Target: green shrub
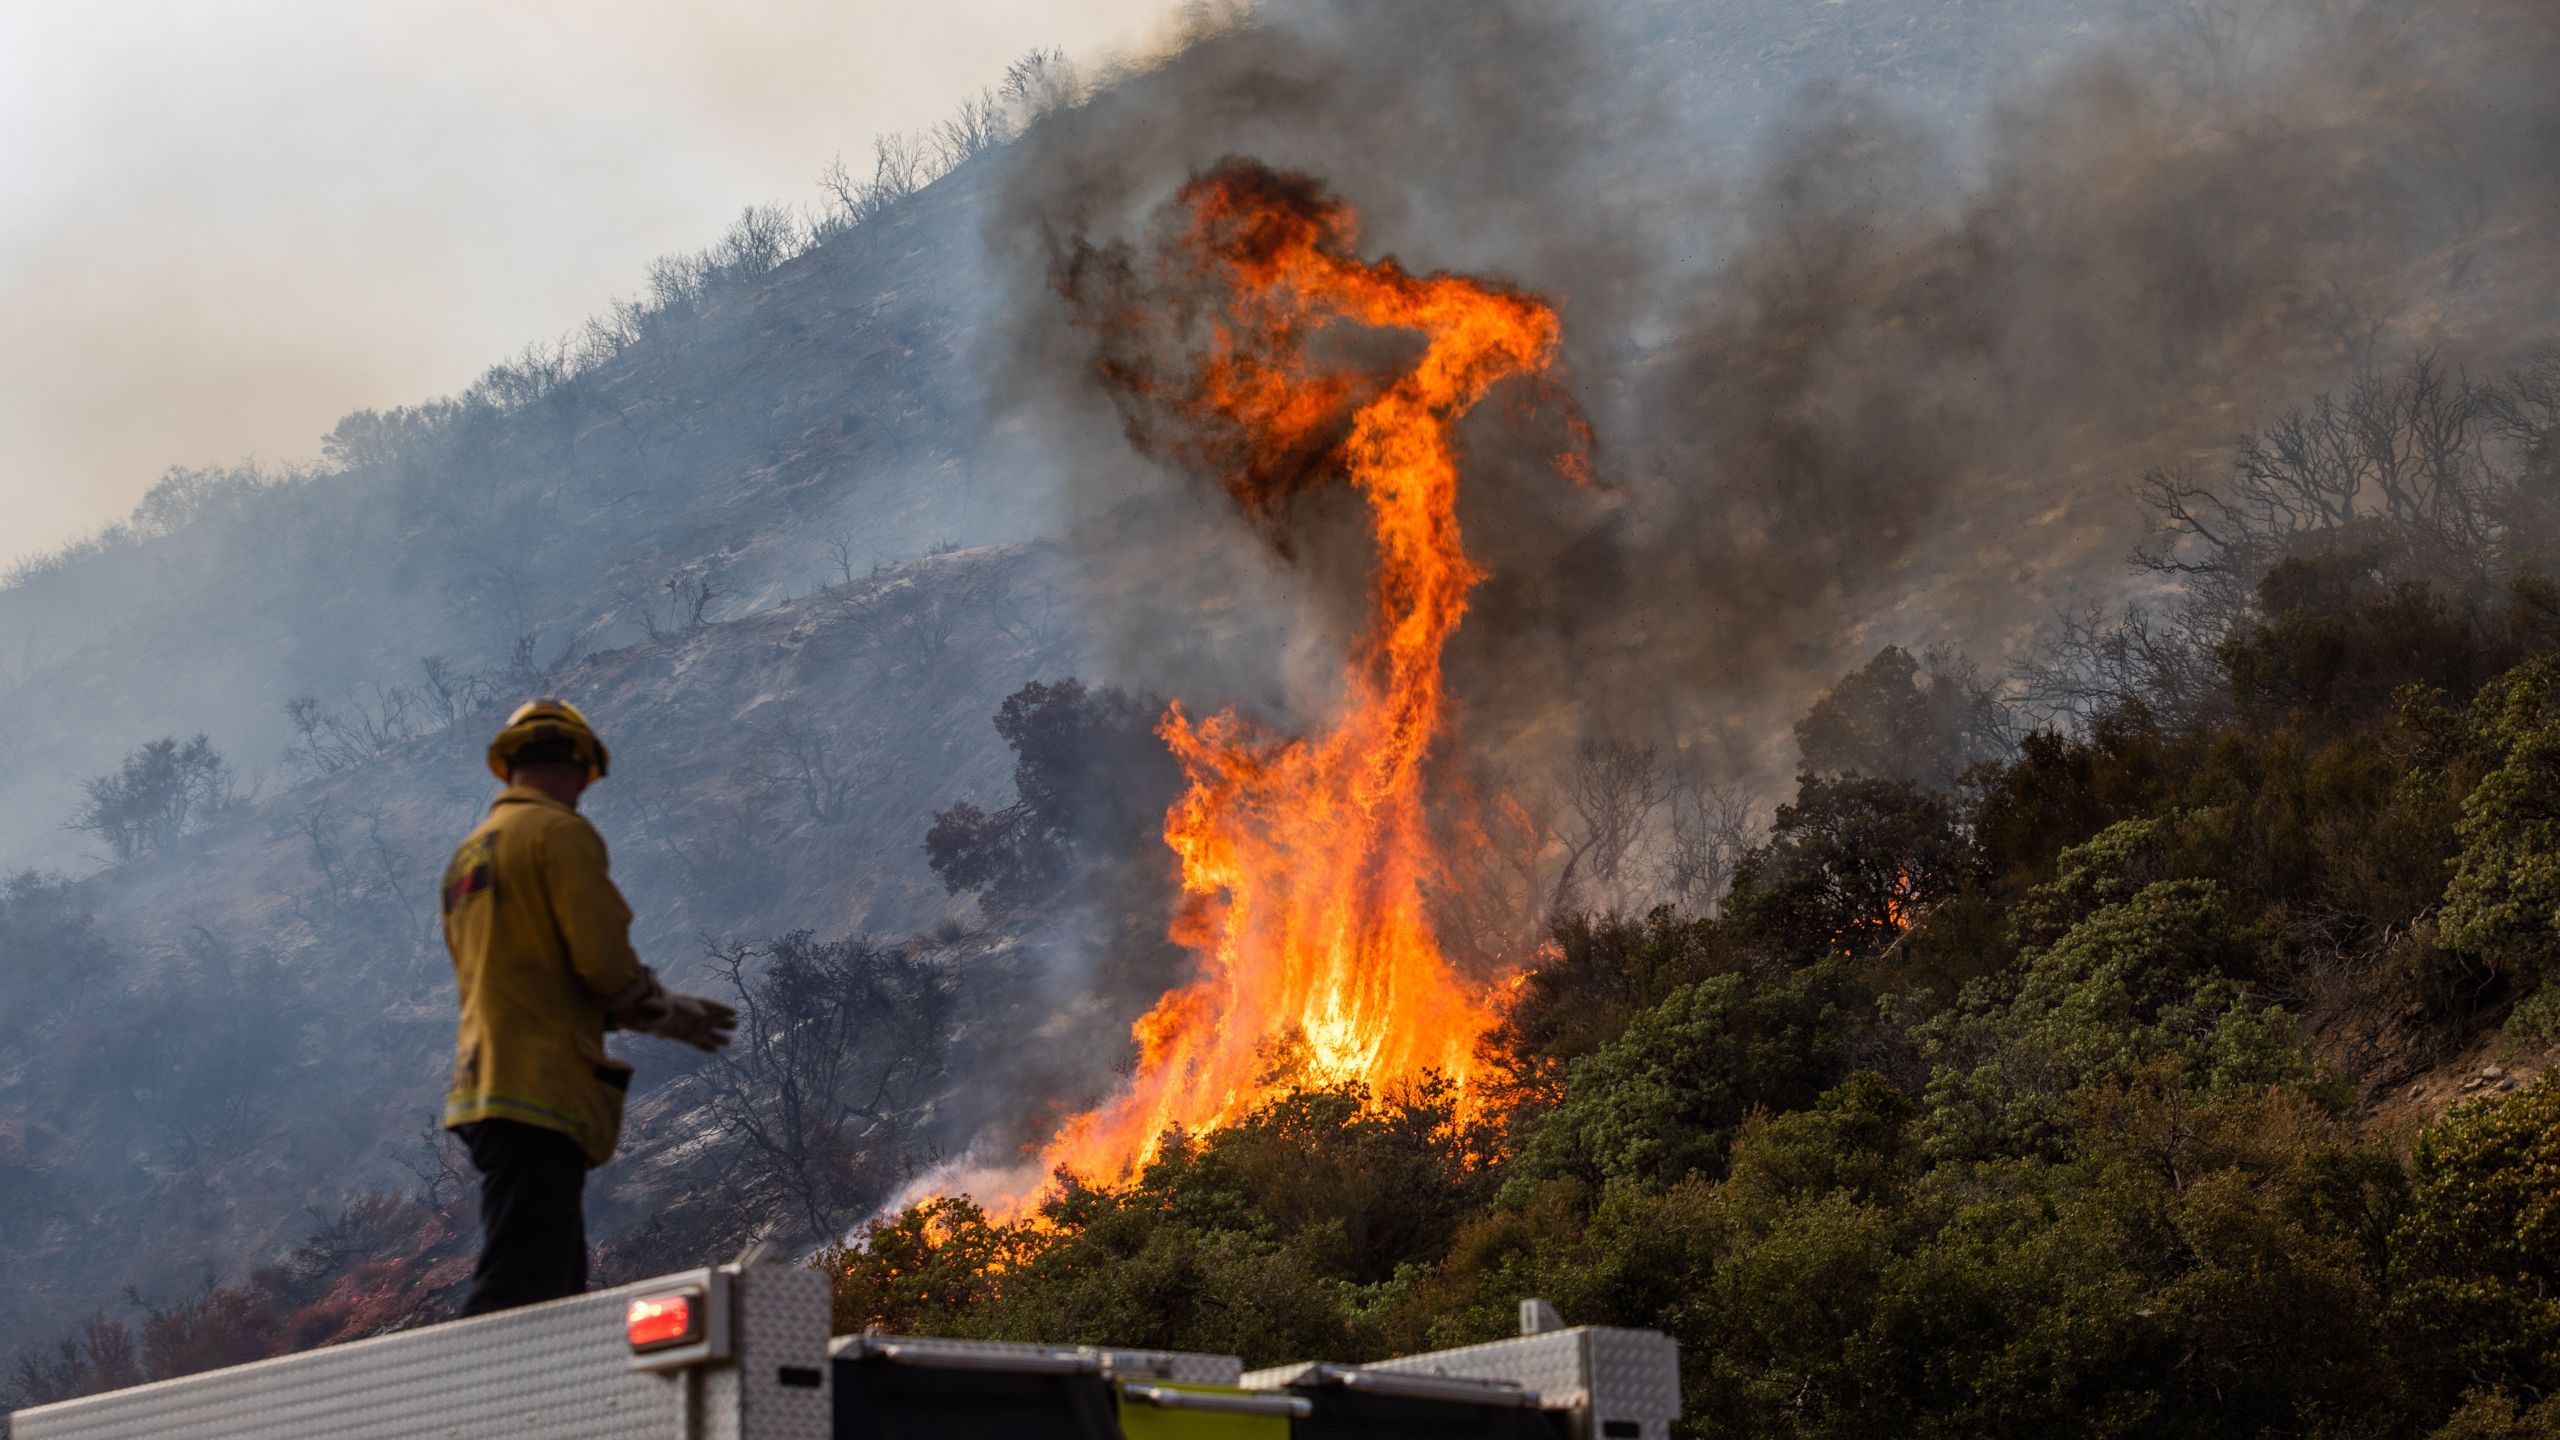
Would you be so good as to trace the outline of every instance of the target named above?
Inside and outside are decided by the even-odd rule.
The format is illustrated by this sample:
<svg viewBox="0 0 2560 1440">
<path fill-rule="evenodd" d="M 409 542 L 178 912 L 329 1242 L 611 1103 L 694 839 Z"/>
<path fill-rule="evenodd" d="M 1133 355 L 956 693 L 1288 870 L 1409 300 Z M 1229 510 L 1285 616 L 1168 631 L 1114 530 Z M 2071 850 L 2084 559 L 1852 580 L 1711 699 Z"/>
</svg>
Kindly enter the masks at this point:
<svg viewBox="0 0 2560 1440">
<path fill-rule="evenodd" d="M 2560 662 L 2543 661 L 2514 670 L 2482 695 L 2474 724 L 2499 762 L 2466 797 L 2456 829 L 2460 844 L 2438 927 L 2441 944 L 2484 959 L 2493 975 L 2525 978 L 2543 973 L 2560 947 L 2560 712 L 2554 709 L 2554 685 L 2560 683 Z"/>
<path fill-rule="evenodd" d="M 1931 1154 L 1942 1160 L 2055 1155 L 2074 1094 L 2091 1085 L 2122 1081 L 2154 1064 L 2167 1063 L 2184 1082 L 2208 1091 L 2231 1091 L 2277 1084 L 2312 1087 L 2319 1076 L 2283 1011 L 2260 1001 L 2229 973 L 2250 963 L 2251 945 L 2229 914 L 2227 896 L 2213 881 L 2175 880 L 2151 883 L 2120 903 L 2101 905 L 2046 949 L 2029 951 L 2013 979 L 1970 986 L 1953 1010 L 1921 1028 L 1922 1052 L 1933 1064 L 1924 1134 Z"/>
<path fill-rule="evenodd" d="M 2500 1100 L 2463 1106 L 2421 1134 L 2410 1162 L 2411 1192 L 2408 1212 L 2391 1238 L 2392 1265 L 2399 1278 L 2397 1320 L 2416 1360 L 2449 1388 L 2493 1387 L 2527 1395 L 2550 1395 L 2560 1388 L 2560 1076 L 2547 1075 L 2529 1088 Z"/>
<path fill-rule="evenodd" d="M 1514 1184 L 1567 1175 L 1598 1184 L 1616 1179 L 1666 1185 L 1692 1174 L 1719 1172 L 1736 1129 L 1755 1107 L 1793 1108 L 1809 1102 L 1839 1070 L 1849 1022 L 1843 1006 L 1849 983 L 1847 965 L 1836 959 L 1763 983 L 1737 975 L 1716 976 L 1682 988 L 1636 1018 L 1623 1035 L 1569 1068 L 1564 1102 L 1534 1123 L 1514 1171 Z"/>
</svg>

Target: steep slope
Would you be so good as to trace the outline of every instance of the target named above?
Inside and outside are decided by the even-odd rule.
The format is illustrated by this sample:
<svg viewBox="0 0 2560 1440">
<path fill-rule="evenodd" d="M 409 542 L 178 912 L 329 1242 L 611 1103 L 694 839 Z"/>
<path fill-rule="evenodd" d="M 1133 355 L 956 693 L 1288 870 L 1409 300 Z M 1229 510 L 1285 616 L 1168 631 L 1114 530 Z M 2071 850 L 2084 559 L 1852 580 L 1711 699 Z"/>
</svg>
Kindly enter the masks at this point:
<svg viewBox="0 0 2560 1440">
<path fill-rule="evenodd" d="M 286 1249 L 367 1189 L 408 1189 L 434 1119 L 451 1039 L 450 980 L 435 927 L 434 876 L 493 788 L 478 753 L 499 711 L 491 710 L 245 806 L 178 850 L 107 870 L 75 892 L 126 971 L 0 1053 L 0 1123 L 26 1173 L 0 1253 L 12 1293 L 0 1349 L 16 1348 L 133 1286 L 159 1301 L 205 1272 Z M 615 851 L 641 951 L 680 986 L 716 989 L 703 938 L 759 938 L 798 930 L 899 935 L 928 926 L 951 908 L 917 846 L 925 817 L 958 799 L 1001 791 L 1007 761 L 986 721 L 1004 694 L 1055 666 L 1072 636 L 1029 628 L 1052 564 L 1037 547 L 946 553 L 675 638 L 605 652 L 557 676 L 611 738 L 617 766 L 588 807 Z M 699 1138 L 701 1116 L 650 1104 L 654 1087 L 695 1067 L 691 1056 L 659 1041 L 617 1041 L 641 1067 L 634 1110 L 660 1116 L 658 1145 Z M 644 1218 L 655 1203 L 644 1179 L 608 1216 Z"/>
<path fill-rule="evenodd" d="M 124 748 L 151 734 L 207 732 L 251 774 L 270 770 L 289 734 L 282 706 L 304 693 L 335 702 L 351 685 L 413 681 L 421 657 L 438 654 L 468 668 L 500 667 L 524 636 L 544 661 L 632 639 L 667 610 L 666 579 L 690 569 L 722 592 L 713 614 L 740 614 L 845 575 L 828 542 L 843 539 L 855 572 L 939 545 L 1029 539 L 1044 528 L 1037 471 L 1008 461 L 1002 439 L 977 423 L 985 404 L 963 354 L 985 290 L 975 239 L 985 174 L 976 166 L 835 242 L 646 319 L 615 355 L 576 375 L 505 366 L 463 399 L 346 420 L 331 439 L 332 469 L 261 486 L 229 473 L 186 474 L 165 485 L 144 532 L 87 549 L 0 590 L 0 633 L 12 637 L 0 686 L 7 821 L 0 849 L 13 863 L 64 863 L 78 777 L 106 768 Z"/>
<path fill-rule="evenodd" d="M 539 660 L 634 640 L 679 571 L 712 576 L 732 616 L 842 575 L 829 542 L 843 538 L 856 569 L 944 544 L 1010 543 L 1050 533 L 1072 438 L 1031 428 L 1055 417 L 1017 407 L 1015 309 L 1026 222 L 997 204 L 1016 157 L 1000 150 L 767 271 L 753 265 L 604 318 L 591 332 L 501 363 L 463 396 L 348 417 L 328 439 L 321 467 L 285 475 L 248 466 L 175 469 L 122 530 L 30 566 L 0 593 L 0 868 L 82 864 L 82 844 L 59 829 L 79 801 L 78 783 L 148 737 L 204 732 L 249 775 L 269 774 L 288 735 L 285 701 L 410 680 L 431 654 L 470 669 L 503 667 L 527 636 Z M 2074 0 L 1911 9 L 1874 0 L 1812 8 L 1778 0 L 1703 7 L 1630 0 L 1589 14 L 1594 46 L 1623 54 L 1618 102 L 1656 134 L 1592 171 L 1601 184 L 1670 192 L 1691 206 L 1711 161 L 1739 162 L 1807 85 L 1846 76 L 1934 112 L 1969 113 L 1987 76 L 2085 40 L 2092 7 Z M 1484 264 L 1501 238 L 1472 226 L 1437 238 L 1434 263 Z M 1364 24 L 1355 5 L 1325 23 Z"/>
<path fill-rule="evenodd" d="M 441 1075 L 449 1003 L 430 910 L 434 868 L 487 795 L 476 747 L 507 702 L 555 689 L 590 707 L 621 757 L 594 803 L 654 959 L 704 984 L 703 942 L 955 926 L 919 953 L 984 1006 L 959 1049 L 1066 1081 L 972 1088 L 962 1065 L 914 1103 L 895 1164 L 965 1149 L 980 1125 L 1078 1101 L 1125 1049 L 1126 995 L 1093 982 L 1124 916 L 1058 914 L 969 934 L 916 853 L 934 809 L 1002 794 L 1005 761 L 985 718 L 1023 680 L 1082 673 L 1285 714 L 1322 696 L 1334 602 L 1363 583 L 1367 551 L 1331 542 L 1321 504 L 1287 558 L 1143 457 L 1082 383 L 1094 353 L 1057 313 L 1050 265 L 1138 232 L 1185 166 L 1249 147 L 1337 178 L 1374 220 L 1363 245 L 1553 289 L 1605 443 L 1603 486 L 1571 491 L 1508 429 L 1472 457 L 1465 521 L 1494 574 L 1451 662 L 1487 746 L 1535 763 L 1619 732 L 1752 773 L 1790 764 L 1785 727 L 1809 695 L 1884 638 L 2002 648 L 2064 600 L 2116 597 L 2138 518 L 2121 492 L 2143 469 L 2215 456 L 2226 435 L 2400 344 L 2460 342 L 2494 366 L 2550 312 L 2544 185 L 2479 234 L 2444 235 L 2385 205 L 2264 215 L 2234 202 L 2301 153 L 2342 164 L 2309 197 L 2430 201 L 2438 182 L 2368 191 L 2369 174 L 2432 152 L 2365 149 L 2352 107 L 2231 142 L 2170 127 L 2113 152 L 2106 108 L 2029 107 L 1935 147 L 1921 131 L 2091 43 L 2097 6 L 2063 3 L 1611 5 L 1556 69 L 1468 69 L 1458 28 L 1415 7 L 1341 1 L 1293 10 L 1317 39 L 1265 65 L 1251 37 L 1203 44 L 793 259 L 731 271 L 613 319 L 571 363 L 537 353 L 499 367 L 464 397 L 347 419 L 310 475 L 178 474 L 145 504 L 135 526 L 0 587 L 0 866 L 92 867 L 61 827 L 91 777 L 154 736 L 205 733 L 259 785 L 210 831 L 41 899 L 88 909 L 117 964 L 0 1039 L 0 1196 L 38 1222 L 1 1257 L 31 1340 L 136 1284 L 149 1298 L 266 1260 L 367 1187 L 400 1186 Z M 772 1219 L 710 1138 L 711 1075 L 641 1041 L 644 1074 L 677 1082 L 636 1097 L 633 1154 L 602 1199 L 601 1232 L 626 1255 L 669 1254 Z M 462 698 L 432 723 L 382 687 L 417 684 L 429 656 L 452 662 Z M 2371 235 L 2384 315 L 2323 307 Z M 2158 303 L 2193 271 L 2239 297 L 2227 306 Z M 2119 69 L 2038 92 L 2124 100 Z M 1470 8 L 1508 42 L 1531 5 Z M 285 715 L 316 696 L 320 750 Z M 1975 196 L 1980 149 L 2012 164 Z M 2499 162 L 2549 151 L 2528 127 Z M 1797 103 L 1832 78 L 1848 99 Z"/>
</svg>

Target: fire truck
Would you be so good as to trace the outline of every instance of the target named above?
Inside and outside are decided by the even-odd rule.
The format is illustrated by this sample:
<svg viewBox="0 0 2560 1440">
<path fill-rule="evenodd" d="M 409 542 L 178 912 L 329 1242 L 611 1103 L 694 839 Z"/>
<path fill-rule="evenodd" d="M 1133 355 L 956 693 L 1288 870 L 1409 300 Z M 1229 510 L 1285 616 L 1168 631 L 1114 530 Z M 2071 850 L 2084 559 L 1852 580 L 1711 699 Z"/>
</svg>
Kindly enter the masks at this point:
<svg viewBox="0 0 2560 1440">
<path fill-rule="evenodd" d="M 1678 1411 L 1677 1347 L 1657 1331 L 1565 1325 L 1544 1301 L 1523 1301 L 1518 1337 L 1358 1365 L 1312 1361 L 1247 1371 L 1236 1356 L 867 1334 L 831 1336 L 828 1281 L 820 1272 L 751 1258 L 614 1289 L 24 1410 L 13 1416 L 15 1440 L 496 1440 L 1313 1440 L 1667 1440 Z"/>
</svg>

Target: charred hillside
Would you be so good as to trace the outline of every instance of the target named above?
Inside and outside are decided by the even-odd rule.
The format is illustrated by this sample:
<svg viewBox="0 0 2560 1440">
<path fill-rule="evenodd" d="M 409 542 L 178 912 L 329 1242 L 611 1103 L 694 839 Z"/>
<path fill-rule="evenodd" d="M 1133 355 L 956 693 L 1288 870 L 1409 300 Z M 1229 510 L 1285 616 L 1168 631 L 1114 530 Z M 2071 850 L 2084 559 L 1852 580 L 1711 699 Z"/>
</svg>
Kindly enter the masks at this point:
<svg viewBox="0 0 2560 1440">
<path fill-rule="evenodd" d="M 0 595 L 0 626 L 11 638 L 6 689 L 12 855 L 22 863 L 68 861 L 59 822 L 78 798 L 77 777 L 104 769 L 146 732 L 207 733 L 252 776 L 292 782 L 276 762 L 294 735 L 285 702 L 307 695 L 332 708 L 416 682 L 429 656 L 468 671 L 537 674 L 707 616 L 736 616 L 935 548 L 1028 540 L 1041 533 L 1041 476 L 978 421 L 985 407 L 965 349 L 984 318 L 978 228 L 984 167 L 966 167 L 869 221 L 797 254 L 750 219 L 706 257 L 675 257 L 648 296 L 601 316 L 588 333 L 529 349 L 458 396 L 348 417 L 326 438 L 321 466 L 278 474 L 253 465 L 172 470 L 123 526 L 58 555 L 28 561 Z M 104 729 L 32 701 L 48 694 L 118 705 L 125 719 Z"/>
<path fill-rule="evenodd" d="M 130 1287 L 162 1302 L 233 1257 L 279 1256 L 359 1195 L 407 1191 L 453 1162 L 432 1139 L 437 1077 L 450 1060 L 453 985 L 437 930 L 435 879 L 453 840 L 486 806 L 482 714 L 363 754 L 344 739 L 310 763 L 318 773 L 274 796 L 235 802 L 201 830 L 78 884 L 24 875 L 0 903 L 12 964 L 7 1042 L 9 1273 L 37 1308 L 94 1305 Z M 1070 661 L 1076 636 L 1055 620 L 1053 557 L 1035 547 L 952 552 L 879 571 L 782 605 L 592 657 L 546 682 L 578 693 L 600 725 L 617 724 L 616 778 L 638 781 L 593 807 L 636 915 L 635 940 L 678 984 L 724 989 L 721 942 L 803 934 L 908 936 L 937 924 L 950 906 L 919 845 L 924 815 L 1003 786 L 1006 755 L 985 721 L 1008 693 Z M 642 1041 L 644 1078 L 633 1092 L 644 1154 L 728 1132 L 690 1102 L 653 1093 L 689 1073 L 676 1048 Z M 933 1128 L 935 1102 L 956 1126 L 969 1107 L 943 1097 L 955 1077 L 935 1061 L 881 1123 L 912 1127 L 884 1157 L 968 1138 Z M 1007 1003 L 990 963 L 962 963 L 964 930 L 916 944 L 977 1007 Z M 606 1199 L 604 1234 L 644 1222 L 670 1200 L 651 1161 L 629 1168 L 627 1195 Z M 722 1217 L 723 1239 L 763 1229 L 791 1201 L 763 1194 Z M 900 1051 L 940 1057 L 969 1009 L 948 1012 Z M 899 1182 L 893 1166 L 869 1183 L 876 1200 Z M 711 1175 L 734 1157 L 716 1145 Z M 1082 993 L 1050 996 L 1072 1012 Z M 446 1229 L 469 1231 L 467 1206 Z"/>
</svg>

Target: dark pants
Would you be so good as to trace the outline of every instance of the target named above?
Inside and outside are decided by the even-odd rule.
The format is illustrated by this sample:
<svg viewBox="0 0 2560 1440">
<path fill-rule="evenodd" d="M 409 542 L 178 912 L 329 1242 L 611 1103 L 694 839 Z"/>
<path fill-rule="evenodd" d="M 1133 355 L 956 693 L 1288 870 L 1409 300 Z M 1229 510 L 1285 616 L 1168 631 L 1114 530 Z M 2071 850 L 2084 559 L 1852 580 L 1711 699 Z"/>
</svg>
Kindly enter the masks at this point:
<svg viewBox="0 0 2560 1440">
<path fill-rule="evenodd" d="M 568 1137 L 555 1131 L 509 1120 L 492 1119 L 456 1127 L 480 1175 L 483 1246 L 462 1316 L 478 1315 L 583 1293 L 589 1261 L 581 1202 L 587 1167 L 583 1153 Z"/>
</svg>

